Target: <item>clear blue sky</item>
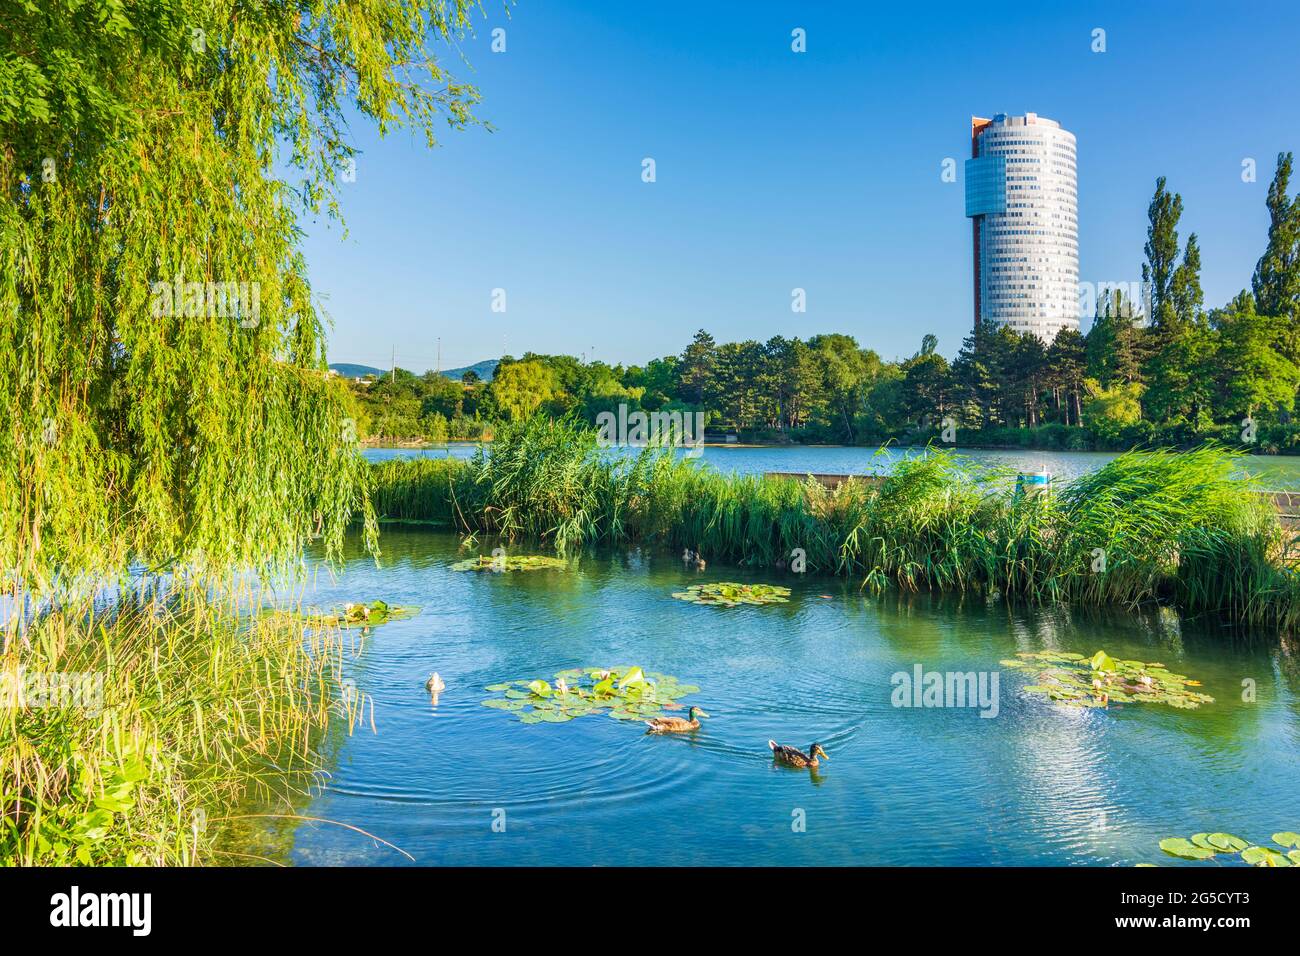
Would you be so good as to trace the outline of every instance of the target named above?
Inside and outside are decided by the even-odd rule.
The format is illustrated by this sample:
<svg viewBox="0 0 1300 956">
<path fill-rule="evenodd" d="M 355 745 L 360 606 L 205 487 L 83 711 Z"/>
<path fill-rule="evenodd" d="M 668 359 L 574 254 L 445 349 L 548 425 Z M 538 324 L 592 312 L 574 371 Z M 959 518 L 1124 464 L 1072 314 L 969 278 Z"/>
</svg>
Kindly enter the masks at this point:
<svg viewBox="0 0 1300 956">
<path fill-rule="evenodd" d="M 481 87 L 480 113 L 497 131 L 448 132 L 433 152 L 405 131 L 382 140 L 362 123 L 354 127 L 360 149 L 356 182 L 341 187 L 349 237 L 325 219 L 309 224 L 306 248 L 313 283 L 334 320 L 329 359 L 385 366 L 395 345 L 399 366 L 432 368 L 439 335 L 444 368 L 523 351 L 564 352 L 628 364 L 679 351 L 701 326 L 721 341 L 845 331 L 888 359 L 910 355 L 929 331 L 951 357 L 971 324 L 970 226 L 964 217 L 960 164 L 969 153 L 969 116 L 1032 111 L 1059 121 L 1078 136 L 1081 281 L 1138 280 L 1147 206 L 1158 174 L 1185 198 L 1181 235 L 1200 234 L 1207 306 L 1221 304 L 1246 285 L 1265 242 L 1267 187 L 1279 149 L 1300 151 L 1300 6 L 1293 2 L 1057 4 L 937 3 L 915 4 L 660 2 L 641 4 L 567 0 L 521 0 L 511 13 L 489 0 L 458 72 Z M 1256 183 L 1242 183 L 1241 162 L 1249 156 L 1259 163 Z M 790 312 L 793 287 L 807 289 L 807 313 Z M 492 28 L 506 28 L 507 52 L 490 53 Z M 940 181 L 944 157 L 958 160 L 958 182 Z M 807 30 L 807 53 L 790 52 L 794 27 Z M 641 182 L 642 158 L 656 159 L 657 183 Z M 491 290 L 506 289 L 507 312 L 491 312 Z M 1106 29 L 1106 53 L 1090 50 L 1095 27 Z"/>
</svg>

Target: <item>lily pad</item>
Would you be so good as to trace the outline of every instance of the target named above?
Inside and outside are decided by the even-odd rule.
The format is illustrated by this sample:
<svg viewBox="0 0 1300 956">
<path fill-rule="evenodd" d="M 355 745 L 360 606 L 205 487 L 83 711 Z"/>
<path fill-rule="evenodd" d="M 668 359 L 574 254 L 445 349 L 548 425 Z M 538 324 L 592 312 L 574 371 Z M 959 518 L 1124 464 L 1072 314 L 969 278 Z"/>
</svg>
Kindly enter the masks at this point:
<svg viewBox="0 0 1300 956">
<path fill-rule="evenodd" d="M 350 602 L 324 613 L 308 613 L 292 615 L 315 627 L 365 628 L 378 626 L 392 621 L 408 619 L 418 614 L 421 608 L 390 605 L 380 599 L 367 604 Z"/>
<path fill-rule="evenodd" d="M 1190 840 L 1174 837 L 1161 840 L 1159 845 L 1162 850 L 1171 855 L 1188 860 L 1223 859 L 1231 860 L 1237 859 L 1246 864 L 1263 867 L 1288 867 L 1300 865 L 1300 849 L 1293 849 L 1287 852 L 1272 846 L 1253 845 L 1242 838 L 1226 832 L 1195 833 Z M 1300 841 L 1300 834 L 1290 831 L 1281 831 L 1272 835 L 1274 840 L 1282 848 L 1291 846 L 1293 841 Z"/>
<path fill-rule="evenodd" d="M 1096 708 L 1106 708 L 1112 703 L 1158 703 L 1178 709 L 1194 709 L 1205 703 L 1212 703 L 1214 698 L 1189 688 L 1200 685 L 1182 675 L 1170 673 L 1162 665 L 1113 658 L 1100 649 L 1090 658 L 1056 651 L 1022 652 L 1014 663 L 1003 660 L 1003 665 L 1037 672 L 1036 679 L 1023 689 L 1027 693 L 1046 697 L 1064 706 Z"/>
<path fill-rule="evenodd" d="M 617 720 L 639 720 L 667 709 L 681 709 L 680 698 L 700 692 L 698 686 L 681 683 L 674 677 L 633 665 L 620 665 L 611 667 L 573 668 L 557 672 L 555 685 L 543 679 L 501 681 L 485 688 L 495 696 L 482 701 L 486 707 L 514 712 L 523 723 L 558 723 L 589 715 L 606 715 Z"/>
<path fill-rule="evenodd" d="M 1217 850 L 1233 852 L 1239 852 L 1249 847 L 1250 843 L 1231 834 L 1215 832 L 1208 835 L 1207 840 L 1210 845 Z"/>
<path fill-rule="evenodd" d="M 745 584 L 729 582 L 691 585 L 686 591 L 672 593 L 673 598 L 697 604 L 720 605 L 730 607 L 742 605 L 762 605 L 788 602 L 791 592 L 789 588 L 779 586 L 762 584 Z"/>
<path fill-rule="evenodd" d="M 1293 865 L 1286 855 L 1270 847 L 1258 846 L 1252 846 L 1241 851 L 1241 857 L 1243 861 L 1252 865 L 1264 867 L 1288 867 Z"/>
<path fill-rule="evenodd" d="M 1183 838 L 1167 838 L 1160 841 L 1159 846 L 1165 852 L 1171 855 L 1186 859 L 1199 860 L 1212 858 L 1215 854 L 1214 850 L 1198 846 Z"/>
<path fill-rule="evenodd" d="M 546 570 L 564 570 L 568 563 L 562 558 L 547 556 L 502 555 L 481 555 L 452 564 L 451 571 L 469 571 L 492 572 Z"/>
</svg>

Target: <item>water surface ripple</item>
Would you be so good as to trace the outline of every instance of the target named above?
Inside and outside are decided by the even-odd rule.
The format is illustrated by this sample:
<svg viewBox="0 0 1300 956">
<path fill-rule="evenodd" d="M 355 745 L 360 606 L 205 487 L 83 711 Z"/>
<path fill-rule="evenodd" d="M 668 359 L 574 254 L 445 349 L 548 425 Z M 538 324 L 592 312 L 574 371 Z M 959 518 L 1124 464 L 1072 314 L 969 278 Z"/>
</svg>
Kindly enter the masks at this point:
<svg viewBox="0 0 1300 956">
<path fill-rule="evenodd" d="M 1180 623 L 1165 611 L 1135 616 L 1018 609 L 980 599 L 870 597 L 849 582 L 718 567 L 688 573 L 668 554 L 586 555 L 568 571 L 495 575 L 450 572 L 459 542 L 449 534 L 386 526 L 382 567 L 355 551 L 337 575 L 317 574 L 306 600 L 319 606 L 375 598 L 424 608 L 417 617 L 373 629 L 349 669 L 358 687 L 373 698 L 376 728 L 335 735 L 332 772 L 305 813 L 362 827 L 430 865 L 819 864 L 1095 864 L 1168 863 L 1155 846 L 1161 837 L 1224 829 L 1257 839 L 1300 826 L 1300 664 L 1274 641 L 1243 644 L 1219 625 Z M 488 683 L 552 675 L 567 667 L 636 663 L 702 687 L 693 698 L 713 716 L 688 737 L 646 736 L 639 725 L 592 716 L 557 725 L 524 725 L 482 704 Z M 1191 712 L 1150 706 L 1064 712 L 1019 692 L 1026 678 L 997 664 L 1003 657 L 1047 647 L 1158 660 L 1201 681 L 1218 702 Z M 997 717 L 981 718 L 976 708 L 898 708 L 891 704 L 891 675 L 920 665 L 934 671 L 1001 671 Z M 290 859 L 301 864 L 401 864 L 392 850 L 343 828 L 303 823 L 294 833 Z M 728 609 L 692 606 L 669 596 L 688 582 L 727 579 L 785 582 L 795 593 L 787 606 Z M 804 747 L 818 740 L 832 757 L 817 773 L 773 766 L 766 740 Z M 448 684 L 435 707 L 421 685 L 435 669 Z M 1244 678 L 1256 681 L 1257 700 L 1242 701 Z"/>
</svg>

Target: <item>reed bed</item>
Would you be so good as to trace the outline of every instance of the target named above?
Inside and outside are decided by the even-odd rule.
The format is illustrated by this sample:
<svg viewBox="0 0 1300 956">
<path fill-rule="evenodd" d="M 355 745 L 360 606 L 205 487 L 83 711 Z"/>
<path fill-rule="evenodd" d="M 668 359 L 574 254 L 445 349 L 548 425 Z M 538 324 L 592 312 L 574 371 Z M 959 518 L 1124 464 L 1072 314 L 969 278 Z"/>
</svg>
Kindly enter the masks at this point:
<svg viewBox="0 0 1300 956">
<path fill-rule="evenodd" d="M 0 862 L 11 865 L 183 865 L 254 862 L 221 843 L 240 803 L 301 793 L 324 761 L 317 749 L 333 716 L 336 728 L 359 722 L 364 701 L 338 694 L 344 644 L 338 632 L 310 630 L 288 615 L 251 615 L 200 590 L 188 589 L 162 594 L 127 591 L 105 607 L 87 603 L 40 614 L 0 659 L 0 796 Z M 59 681 L 83 689 L 72 696 L 50 692 Z M 45 699 L 32 700 L 33 686 Z"/>
<path fill-rule="evenodd" d="M 594 433 L 575 422 L 536 420 L 500 428 L 490 451 L 481 450 L 472 461 L 390 461 L 373 467 L 371 494 L 379 516 L 445 522 L 459 530 L 540 542 L 561 552 L 594 544 L 654 544 L 698 550 L 706 559 L 757 566 L 784 566 L 800 548 L 808 570 L 854 576 L 870 588 L 929 589 L 1005 594 L 1036 601 L 1129 606 L 1162 601 L 1192 612 L 1215 612 L 1245 622 L 1288 628 L 1300 618 L 1300 592 L 1291 548 L 1270 505 L 1253 482 L 1237 472 L 1237 454 L 1211 445 L 1188 452 L 1131 452 L 1046 494 L 1019 494 L 1012 473 L 988 468 L 947 450 L 930 450 L 901 462 L 881 481 L 854 480 L 831 492 L 816 482 L 721 474 L 663 448 L 648 448 L 635 457 L 614 456 L 597 447 Z"/>
</svg>

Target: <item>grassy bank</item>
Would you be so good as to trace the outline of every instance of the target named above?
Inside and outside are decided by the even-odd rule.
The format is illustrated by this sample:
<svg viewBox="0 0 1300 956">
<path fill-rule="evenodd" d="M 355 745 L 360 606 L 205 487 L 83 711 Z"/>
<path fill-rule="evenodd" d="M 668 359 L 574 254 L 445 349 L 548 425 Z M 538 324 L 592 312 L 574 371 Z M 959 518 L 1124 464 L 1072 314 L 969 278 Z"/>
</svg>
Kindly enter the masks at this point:
<svg viewBox="0 0 1300 956">
<path fill-rule="evenodd" d="M 21 865 L 182 865 L 255 862 L 221 844 L 240 802 L 303 788 L 322 762 L 316 750 L 331 715 L 343 725 L 359 718 L 357 705 L 339 701 L 336 691 L 342 645 L 336 634 L 311 632 L 287 616 L 240 617 L 229 604 L 215 603 L 197 592 L 160 597 L 129 594 L 113 603 L 111 613 L 98 617 L 90 607 L 68 608 L 39 617 L 0 661 L 0 804 L 0 862 Z"/>
<path fill-rule="evenodd" d="M 1211 446 L 1184 452 L 1129 453 L 1047 495 L 1017 497 L 1012 476 L 948 452 L 934 451 L 904 461 L 880 484 L 851 482 L 832 492 L 813 482 L 724 475 L 662 451 L 648 450 L 633 460 L 601 455 L 592 433 L 574 424 L 539 420 L 499 430 L 492 448 L 469 460 L 393 460 L 373 466 L 372 498 L 381 517 L 439 521 L 463 531 L 540 541 L 559 550 L 591 544 L 655 543 L 698 550 L 709 560 L 767 566 L 788 563 L 796 549 L 803 550 L 809 570 L 855 576 L 872 588 L 935 588 L 1014 595 L 1034 600 L 1131 605 L 1160 600 L 1193 612 L 1216 612 L 1251 623 L 1288 627 L 1300 617 L 1300 594 L 1285 537 L 1274 514 L 1252 482 L 1234 475 L 1236 454 Z"/>
</svg>

